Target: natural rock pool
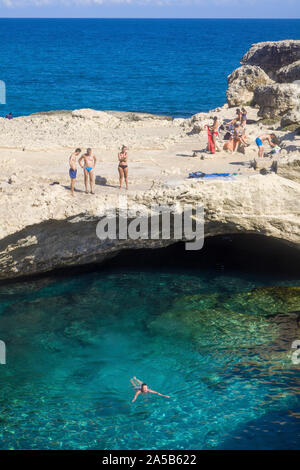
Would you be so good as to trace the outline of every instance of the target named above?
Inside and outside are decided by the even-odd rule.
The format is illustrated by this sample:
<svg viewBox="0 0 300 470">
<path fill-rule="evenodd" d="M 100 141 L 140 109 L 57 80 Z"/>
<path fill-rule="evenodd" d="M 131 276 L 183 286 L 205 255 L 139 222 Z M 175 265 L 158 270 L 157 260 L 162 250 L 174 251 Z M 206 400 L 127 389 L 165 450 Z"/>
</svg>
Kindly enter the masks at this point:
<svg viewBox="0 0 300 470">
<path fill-rule="evenodd" d="M 259 277 L 213 269 L 191 269 L 131 270 L 111 269 L 71 276 L 52 277 L 0 286 L 0 337 L 7 345 L 7 365 L 0 365 L 0 449 L 297 449 L 300 443 L 300 366 L 291 362 L 291 342 L 299 337 L 300 280 L 285 281 L 269 277 Z M 149 395 L 140 397 L 132 405 L 133 391 L 128 379 L 135 375 L 155 390 L 170 395 L 170 399 Z"/>
</svg>

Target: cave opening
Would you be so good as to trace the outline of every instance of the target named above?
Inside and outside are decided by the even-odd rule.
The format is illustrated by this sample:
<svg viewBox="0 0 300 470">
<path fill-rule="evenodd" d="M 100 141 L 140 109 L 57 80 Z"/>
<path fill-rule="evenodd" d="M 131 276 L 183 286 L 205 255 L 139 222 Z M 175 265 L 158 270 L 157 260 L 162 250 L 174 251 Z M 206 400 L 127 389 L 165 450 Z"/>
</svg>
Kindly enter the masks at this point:
<svg viewBox="0 0 300 470">
<path fill-rule="evenodd" d="M 257 234 L 229 234 L 209 237 L 206 238 L 202 249 L 197 251 L 186 251 L 184 242 L 179 242 L 163 248 L 153 249 L 125 250 L 121 252 L 116 256 L 108 260 L 100 266 L 100 270 L 119 269 L 150 269 L 154 270 L 164 269 L 213 270 L 221 272 L 229 272 L 233 271 L 266 276 L 271 273 L 273 277 L 292 279 L 300 278 L 300 250 L 280 240 Z"/>
<path fill-rule="evenodd" d="M 233 273 L 243 276 L 261 277 L 265 279 L 269 276 L 273 279 L 283 280 L 300 280 L 300 250 L 294 246 L 284 241 L 261 235 L 253 234 L 224 234 L 205 238 L 204 246 L 201 250 L 191 251 L 185 250 L 185 242 L 177 242 L 165 247 L 157 248 L 129 249 L 123 250 L 103 262 L 89 264 L 69 266 L 38 274 L 0 281 L 0 285 L 20 282 L 48 277 L 70 277 L 88 273 L 98 272 L 102 274 L 114 271 L 144 271 L 149 270 L 158 272 L 163 270 L 170 271 L 190 271 L 194 274 L 203 274 L 208 271 L 225 275 Z"/>
</svg>

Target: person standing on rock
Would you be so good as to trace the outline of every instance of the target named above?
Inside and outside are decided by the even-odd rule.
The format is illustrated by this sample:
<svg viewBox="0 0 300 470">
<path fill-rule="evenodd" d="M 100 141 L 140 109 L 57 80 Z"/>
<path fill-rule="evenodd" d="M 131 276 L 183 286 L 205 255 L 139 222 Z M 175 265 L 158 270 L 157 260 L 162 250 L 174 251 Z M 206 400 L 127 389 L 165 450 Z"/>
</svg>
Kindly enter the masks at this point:
<svg viewBox="0 0 300 470">
<path fill-rule="evenodd" d="M 71 194 L 74 198 L 74 192 L 75 182 L 77 174 L 77 158 L 80 153 L 81 153 L 81 149 L 79 148 L 77 148 L 71 155 L 69 159 L 69 166 L 70 164 L 69 175 L 71 180 L 70 185 Z"/>
<path fill-rule="evenodd" d="M 263 142 L 267 141 L 271 147 L 275 147 L 277 145 L 275 144 L 274 144 L 272 140 L 276 138 L 275 134 L 265 134 L 256 138 L 256 144 L 258 147 L 258 156 L 262 158 L 264 155 L 264 151 Z"/>
<path fill-rule="evenodd" d="M 128 190 L 128 161 L 127 146 L 123 145 L 121 150 L 118 154 L 119 165 L 118 166 L 120 185 L 120 189 L 122 188 L 123 178 L 123 176 L 125 180 L 126 190 Z"/>
<path fill-rule="evenodd" d="M 79 160 L 79 164 L 84 170 L 84 177 L 85 191 L 87 195 L 88 193 L 88 181 L 90 184 L 90 189 L 91 194 L 94 194 L 94 180 L 95 182 L 94 175 L 94 171 L 96 164 L 96 160 L 97 162 L 95 155 L 92 154 L 92 149 L 88 148 L 85 154 L 81 156 Z"/>
<path fill-rule="evenodd" d="M 220 150 L 217 144 L 217 140 L 220 124 L 216 115 L 213 119 L 213 124 L 211 130 L 211 131 L 213 142 L 214 147 L 215 151 L 219 152 Z"/>
<path fill-rule="evenodd" d="M 241 118 L 241 124 L 243 128 L 245 128 L 247 124 L 247 112 L 244 107 L 243 109 L 242 107 L 241 113 L 242 111 Z"/>
<path fill-rule="evenodd" d="M 236 117 L 231 121 L 227 124 L 228 126 L 232 125 L 233 126 L 237 123 L 239 122 L 240 124 L 242 121 L 242 113 L 240 109 L 238 108 L 236 111 Z"/>
</svg>

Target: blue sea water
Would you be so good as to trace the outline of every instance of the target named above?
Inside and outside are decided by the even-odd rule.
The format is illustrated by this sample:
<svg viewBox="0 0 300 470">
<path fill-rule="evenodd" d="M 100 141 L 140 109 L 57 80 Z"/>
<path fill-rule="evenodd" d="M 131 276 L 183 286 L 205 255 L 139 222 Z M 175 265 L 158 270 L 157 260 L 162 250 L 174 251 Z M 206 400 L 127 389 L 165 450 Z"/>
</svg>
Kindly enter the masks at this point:
<svg viewBox="0 0 300 470">
<path fill-rule="evenodd" d="M 176 116 L 187 116 L 223 105 L 225 101 L 226 78 L 239 64 L 240 59 L 253 43 L 267 40 L 300 39 L 300 20 L 228 20 L 184 19 L 180 20 L 94 19 L 0 19 L 0 33 L 1 79 L 7 84 L 7 105 L 0 105 L 0 113 L 5 114 L 11 111 L 17 116 L 48 110 L 86 108 L 121 110 L 146 112 Z"/>
<path fill-rule="evenodd" d="M 292 363 L 290 355 L 291 341 L 297 337 L 296 314 L 288 312 L 288 304 L 273 301 L 268 292 L 252 299 L 251 291 L 255 286 L 300 285 L 300 280 L 291 282 L 245 276 L 232 273 L 217 273 L 213 270 L 192 271 L 182 270 L 140 271 L 120 269 L 59 278 L 46 278 L 0 287 L 0 336 L 7 344 L 7 365 L 0 365 L 0 449 L 298 449 L 300 444 L 300 398 L 299 391 L 300 367 Z M 134 391 L 129 382 L 131 376 L 137 376 L 155 390 L 170 395 L 170 399 L 152 395 L 142 396 L 132 405 Z M 291 307 L 299 312 L 299 304 Z"/>
</svg>

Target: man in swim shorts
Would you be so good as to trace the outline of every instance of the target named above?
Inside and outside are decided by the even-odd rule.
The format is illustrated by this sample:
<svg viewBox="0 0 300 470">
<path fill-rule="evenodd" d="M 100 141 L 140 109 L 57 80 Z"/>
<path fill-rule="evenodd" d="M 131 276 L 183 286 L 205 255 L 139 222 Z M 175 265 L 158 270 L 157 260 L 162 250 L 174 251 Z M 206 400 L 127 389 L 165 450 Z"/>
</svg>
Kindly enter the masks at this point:
<svg viewBox="0 0 300 470">
<path fill-rule="evenodd" d="M 263 157 L 264 153 L 264 149 L 263 144 L 264 141 L 267 141 L 271 147 L 275 147 L 277 145 L 272 142 L 272 141 L 275 137 L 276 138 L 275 134 L 265 134 L 256 138 L 256 144 L 258 147 L 258 155 L 259 157 Z"/>
<path fill-rule="evenodd" d="M 74 198 L 74 192 L 75 182 L 77 174 L 77 158 L 80 153 L 81 153 L 81 149 L 79 148 L 77 148 L 71 155 L 69 159 L 69 166 L 70 164 L 69 174 L 71 181 L 70 186 L 71 194 Z"/>
<path fill-rule="evenodd" d="M 152 393 L 163 397 L 170 398 L 169 396 L 161 394 L 158 392 L 154 391 L 151 389 L 144 383 L 135 377 L 133 377 L 130 381 L 136 391 L 135 395 L 132 401 L 132 403 L 135 402 L 135 401 L 140 394 Z"/>
<path fill-rule="evenodd" d="M 92 149 L 88 148 L 85 154 L 80 157 L 79 162 L 80 166 L 84 169 L 84 175 L 85 191 L 87 195 L 88 193 L 88 181 L 90 184 L 91 194 L 94 194 L 94 171 L 96 164 L 96 159 L 95 155 L 92 154 Z"/>
</svg>

